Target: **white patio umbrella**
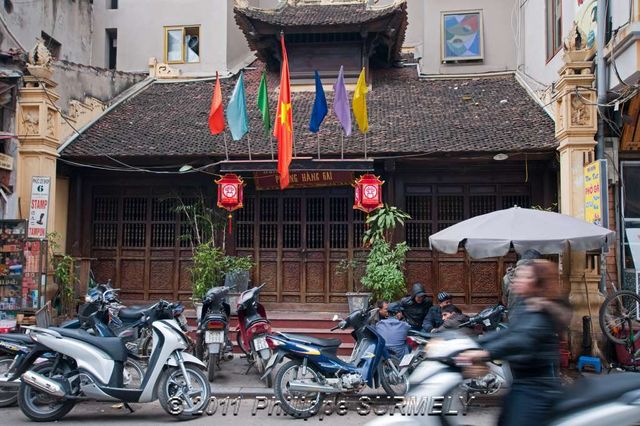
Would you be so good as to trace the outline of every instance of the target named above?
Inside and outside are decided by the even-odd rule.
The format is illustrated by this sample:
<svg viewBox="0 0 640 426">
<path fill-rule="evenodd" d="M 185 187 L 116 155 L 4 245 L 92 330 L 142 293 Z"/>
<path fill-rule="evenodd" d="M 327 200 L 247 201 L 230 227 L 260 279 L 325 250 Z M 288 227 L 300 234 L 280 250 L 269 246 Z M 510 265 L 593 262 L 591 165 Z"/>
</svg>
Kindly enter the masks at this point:
<svg viewBox="0 0 640 426">
<path fill-rule="evenodd" d="M 497 257 L 506 255 L 512 244 L 517 253 L 521 254 L 528 249 L 534 249 L 543 254 L 561 254 L 568 247 L 574 250 L 583 251 L 600 249 L 613 243 L 615 232 L 574 217 L 552 212 L 514 207 L 474 217 L 451 226 L 429 237 L 430 247 L 445 253 L 453 254 L 457 252 L 459 245 L 462 241 L 471 258 Z"/>
</svg>

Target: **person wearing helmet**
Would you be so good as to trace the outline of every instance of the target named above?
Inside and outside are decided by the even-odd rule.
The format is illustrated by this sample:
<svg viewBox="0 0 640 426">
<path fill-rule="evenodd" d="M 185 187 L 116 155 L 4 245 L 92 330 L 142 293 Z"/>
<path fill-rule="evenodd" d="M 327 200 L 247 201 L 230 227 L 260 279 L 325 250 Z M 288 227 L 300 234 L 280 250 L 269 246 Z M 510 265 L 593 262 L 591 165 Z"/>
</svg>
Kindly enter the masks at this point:
<svg viewBox="0 0 640 426">
<path fill-rule="evenodd" d="M 452 296 L 445 291 L 443 291 L 438 293 L 437 297 L 438 305 L 435 305 L 430 308 L 422 324 L 423 331 L 430 332 L 437 328 L 441 327 L 443 323 L 442 312 L 442 308 L 443 308 L 452 304 Z"/>
<path fill-rule="evenodd" d="M 405 319 L 414 330 L 422 330 L 422 325 L 425 317 L 432 305 L 432 300 L 427 296 L 421 283 L 414 283 L 412 290 L 411 295 L 403 298 L 400 302 L 403 309 L 403 314 Z"/>
<path fill-rule="evenodd" d="M 402 321 L 403 313 L 403 308 L 400 302 L 394 302 L 389 304 L 387 309 L 388 313 L 388 317 L 380 320 L 375 327 L 378 334 L 384 338 L 386 348 L 389 349 L 393 357 L 400 359 L 406 354 L 408 349 L 406 339 L 410 326 L 407 322 Z"/>
</svg>

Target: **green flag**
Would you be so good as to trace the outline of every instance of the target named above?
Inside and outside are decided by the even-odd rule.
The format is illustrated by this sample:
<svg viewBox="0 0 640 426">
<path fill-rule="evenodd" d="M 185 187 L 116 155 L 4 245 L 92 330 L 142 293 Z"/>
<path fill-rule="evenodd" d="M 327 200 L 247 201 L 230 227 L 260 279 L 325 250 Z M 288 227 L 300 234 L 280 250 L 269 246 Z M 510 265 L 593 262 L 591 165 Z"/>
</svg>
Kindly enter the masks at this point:
<svg viewBox="0 0 640 426">
<path fill-rule="evenodd" d="M 266 81 L 266 72 L 263 71 L 259 88 L 258 94 L 258 98 L 257 103 L 262 115 L 262 119 L 265 131 L 265 134 L 269 135 L 271 128 L 271 122 L 269 108 L 268 93 Z"/>
</svg>

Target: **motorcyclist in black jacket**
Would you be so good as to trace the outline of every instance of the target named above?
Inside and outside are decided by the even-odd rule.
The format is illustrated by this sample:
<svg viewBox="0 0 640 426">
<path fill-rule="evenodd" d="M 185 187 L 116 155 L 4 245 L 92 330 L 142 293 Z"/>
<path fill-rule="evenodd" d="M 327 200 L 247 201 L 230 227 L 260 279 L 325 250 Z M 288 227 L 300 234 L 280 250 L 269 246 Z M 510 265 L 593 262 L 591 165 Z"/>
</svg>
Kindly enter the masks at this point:
<svg viewBox="0 0 640 426">
<path fill-rule="evenodd" d="M 559 361 L 559 339 L 558 332 L 569 324 L 571 313 L 570 307 L 560 302 L 557 296 L 560 287 L 557 266 L 550 261 L 538 260 L 529 264 L 518 267 L 512 286 L 512 291 L 522 299 L 510 316 L 509 328 L 480 337 L 480 344 L 484 350 L 465 351 L 459 357 L 459 361 L 480 361 L 488 359 L 509 360 L 514 380 L 510 391 L 503 401 L 503 409 L 499 419 L 498 425 L 508 426 L 512 425 L 525 426 L 544 425 L 554 400 L 558 396 L 560 381 L 558 373 Z"/>
<path fill-rule="evenodd" d="M 425 317 L 432 305 L 432 300 L 427 296 L 421 283 L 414 283 L 412 289 L 411 295 L 401 299 L 401 304 L 403 309 L 403 313 L 406 320 L 411 326 L 412 330 L 422 330 L 422 325 Z"/>
</svg>

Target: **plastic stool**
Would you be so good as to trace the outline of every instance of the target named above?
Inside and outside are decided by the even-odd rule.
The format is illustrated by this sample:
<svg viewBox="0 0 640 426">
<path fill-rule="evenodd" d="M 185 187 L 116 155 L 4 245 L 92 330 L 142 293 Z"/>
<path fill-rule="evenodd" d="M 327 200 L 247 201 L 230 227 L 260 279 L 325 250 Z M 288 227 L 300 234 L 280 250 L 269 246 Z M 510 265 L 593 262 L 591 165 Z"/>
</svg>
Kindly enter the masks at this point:
<svg viewBox="0 0 640 426">
<path fill-rule="evenodd" d="M 578 371 L 582 371 L 585 366 L 589 366 L 593 368 L 597 374 L 601 374 L 601 362 L 598 357 L 584 356 L 579 356 L 577 366 Z"/>
</svg>

